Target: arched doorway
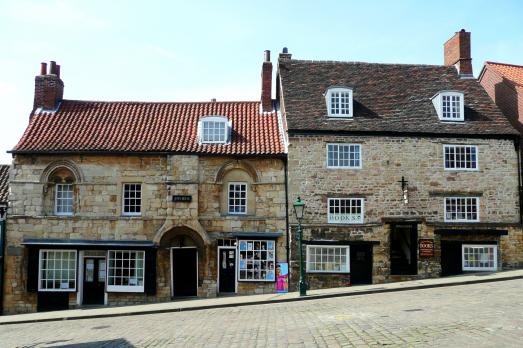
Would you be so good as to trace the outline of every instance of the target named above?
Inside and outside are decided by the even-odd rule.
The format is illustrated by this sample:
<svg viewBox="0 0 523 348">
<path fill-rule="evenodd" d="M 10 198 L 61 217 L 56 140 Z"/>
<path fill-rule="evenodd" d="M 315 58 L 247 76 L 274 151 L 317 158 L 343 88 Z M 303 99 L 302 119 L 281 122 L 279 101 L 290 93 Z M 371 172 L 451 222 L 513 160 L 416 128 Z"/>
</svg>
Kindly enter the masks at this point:
<svg viewBox="0 0 523 348">
<path fill-rule="evenodd" d="M 200 286 L 204 270 L 200 265 L 205 264 L 205 243 L 198 233 L 190 228 L 185 226 L 179 226 L 171 229 L 163 234 L 159 242 L 159 246 L 163 251 L 165 261 L 164 264 L 168 264 L 171 294 L 171 298 L 198 296 L 198 289 Z"/>
</svg>

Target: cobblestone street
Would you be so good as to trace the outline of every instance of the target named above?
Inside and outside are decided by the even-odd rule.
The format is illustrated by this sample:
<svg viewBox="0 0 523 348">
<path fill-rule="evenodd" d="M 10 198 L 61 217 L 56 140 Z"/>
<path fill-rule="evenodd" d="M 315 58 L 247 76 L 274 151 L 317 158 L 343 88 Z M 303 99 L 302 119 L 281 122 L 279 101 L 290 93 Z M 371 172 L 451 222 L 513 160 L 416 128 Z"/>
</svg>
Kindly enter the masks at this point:
<svg viewBox="0 0 523 348">
<path fill-rule="evenodd" d="M 282 346 L 387 346 L 521 347 L 523 335 L 523 279 L 501 282 L 390 293 L 275 304 L 161 314 L 0 326 L 0 346 L 5 347 L 154 347 L 177 346 L 263 347 Z"/>
</svg>

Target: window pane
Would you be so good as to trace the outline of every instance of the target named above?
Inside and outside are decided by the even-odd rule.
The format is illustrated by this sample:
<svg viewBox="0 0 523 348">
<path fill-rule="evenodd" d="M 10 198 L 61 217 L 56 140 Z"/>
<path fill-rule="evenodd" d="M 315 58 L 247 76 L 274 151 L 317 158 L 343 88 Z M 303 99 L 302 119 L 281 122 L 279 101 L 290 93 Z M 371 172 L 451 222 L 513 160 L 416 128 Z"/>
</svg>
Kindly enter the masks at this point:
<svg viewBox="0 0 523 348">
<path fill-rule="evenodd" d="M 40 250 L 39 271 L 40 277 L 39 290 L 45 291 L 46 290 L 62 291 L 67 290 L 75 290 L 76 286 L 76 251 L 64 250 L 48 251 Z"/>
<path fill-rule="evenodd" d="M 138 215 L 141 213 L 141 184 L 124 184 L 123 189 L 123 214 Z"/>
<path fill-rule="evenodd" d="M 362 223 L 364 218 L 363 215 L 363 198 L 329 198 L 328 201 L 328 223 L 336 223 L 345 224 L 358 223 Z"/>
<path fill-rule="evenodd" d="M 246 213 L 247 197 L 246 183 L 229 183 L 229 191 L 228 198 L 229 196 L 228 205 L 228 212 L 235 214 L 242 214 Z"/>
</svg>

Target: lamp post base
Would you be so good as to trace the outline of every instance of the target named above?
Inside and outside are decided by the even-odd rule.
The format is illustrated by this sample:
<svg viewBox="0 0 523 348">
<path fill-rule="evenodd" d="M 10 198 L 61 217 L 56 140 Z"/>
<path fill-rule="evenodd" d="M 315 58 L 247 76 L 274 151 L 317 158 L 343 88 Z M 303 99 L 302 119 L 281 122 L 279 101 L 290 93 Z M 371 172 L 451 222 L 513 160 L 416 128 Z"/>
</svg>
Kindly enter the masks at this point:
<svg viewBox="0 0 523 348">
<path fill-rule="evenodd" d="M 306 296 L 307 294 L 307 287 L 305 282 L 301 279 L 300 278 L 299 285 L 299 290 L 300 296 Z"/>
</svg>

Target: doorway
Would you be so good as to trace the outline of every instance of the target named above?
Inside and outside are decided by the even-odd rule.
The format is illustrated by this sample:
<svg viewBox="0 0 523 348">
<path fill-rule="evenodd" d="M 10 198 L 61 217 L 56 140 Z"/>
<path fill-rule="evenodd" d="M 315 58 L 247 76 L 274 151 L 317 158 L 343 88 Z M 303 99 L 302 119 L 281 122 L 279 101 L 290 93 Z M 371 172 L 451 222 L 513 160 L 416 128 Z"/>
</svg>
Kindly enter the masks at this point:
<svg viewBox="0 0 523 348">
<path fill-rule="evenodd" d="M 462 243 L 454 241 L 441 241 L 441 265 L 442 271 L 441 276 L 446 276 L 455 275 L 463 273 L 462 268 Z"/>
<path fill-rule="evenodd" d="M 391 269 L 391 275 L 417 275 L 417 245 L 418 241 L 417 224 L 399 224 L 391 226 L 390 247 Z"/>
<path fill-rule="evenodd" d="M 197 250 L 196 247 L 182 247 L 180 248 L 172 248 L 171 251 L 172 289 L 172 293 L 173 297 L 182 297 L 197 296 L 198 270 Z"/>
<path fill-rule="evenodd" d="M 83 282 L 83 296 L 82 305 L 103 305 L 105 302 L 105 292 L 106 270 L 106 259 L 98 257 L 84 257 Z"/>
<path fill-rule="evenodd" d="M 236 293 L 236 247 L 218 247 L 218 284 L 219 282 L 218 291 L 221 293 Z"/>
<path fill-rule="evenodd" d="M 372 252 L 373 250 L 372 244 L 358 244 L 354 245 L 350 245 L 350 277 L 352 285 L 363 284 L 372 284 L 373 258 Z"/>
</svg>

